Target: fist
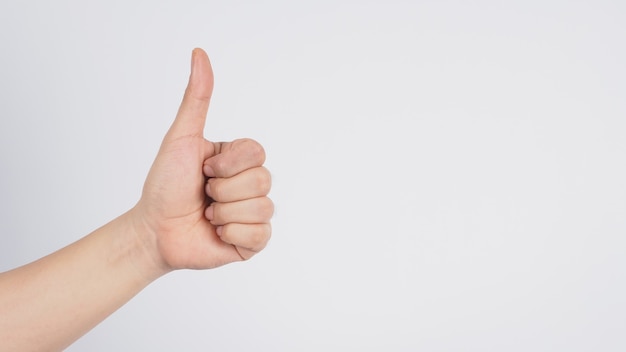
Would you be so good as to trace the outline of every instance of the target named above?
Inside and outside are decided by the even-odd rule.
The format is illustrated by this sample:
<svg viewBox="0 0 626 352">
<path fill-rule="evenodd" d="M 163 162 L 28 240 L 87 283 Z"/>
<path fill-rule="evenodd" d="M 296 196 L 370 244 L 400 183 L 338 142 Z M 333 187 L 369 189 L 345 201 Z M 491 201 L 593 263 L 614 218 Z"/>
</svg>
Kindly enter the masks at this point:
<svg viewBox="0 0 626 352">
<path fill-rule="evenodd" d="M 205 217 L 215 228 L 216 233 L 223 242 L 231 244 L 235 247 L 243 259 L 247 259 L 265 247 L 270 237 L 271 231 L 270 220 L 273 214 L 273 203 L 267 196 L 271 187 L 271 177 L 269 171 L 262 166 L 265 160 L 265 152 L 261 145 L 252 139 L 241 139 L 228 143 L 215 143 L 216 156 L 206 159 L 203 165 L 203 173 L 208 178 L 205 187 L 205 191 L 208 198 L 208 206 L 205 211 Z"/>
</svg>

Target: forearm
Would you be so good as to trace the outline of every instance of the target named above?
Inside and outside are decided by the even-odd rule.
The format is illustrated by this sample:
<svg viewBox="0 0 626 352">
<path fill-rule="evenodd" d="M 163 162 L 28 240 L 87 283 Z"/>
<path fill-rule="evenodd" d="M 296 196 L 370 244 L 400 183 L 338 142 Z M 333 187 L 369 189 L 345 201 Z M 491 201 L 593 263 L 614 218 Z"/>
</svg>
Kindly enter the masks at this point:
<svg viewBox="0 0 626 352">
<path fill-rule="evenodd" d="M 116 310 L 162 273 L 154 269 L 146 247 L 134 230 L 128 212 L 80 240 L 42 259 L 0 275 L 0 351 L 49 351 L 62 350 Z"/>
<path fill-rule="evenodd" d="M 203 138 L 206 116 L 213 87 L 213 75 L 209 59 L 204 51 L 197 49 L 192 53 L 192 72 L 178 113 L 165 138 L 146 180 L 141 198 L 133 209 L 73 244 L 35 262 L 0 275 L 0 351 L 57 351 L 65 348 L 108 316 L 157 278 L 174 269 L 208 269 L 250 258 L 265 246 L 271 235 L 270 221 L 274 206 L 267 196 L 271 182 L 269 173 L 263 166 L 265 153 L 261 145 L 250 139 L 241 139 L 230 142 L 213 143 Z"/>
</svg>

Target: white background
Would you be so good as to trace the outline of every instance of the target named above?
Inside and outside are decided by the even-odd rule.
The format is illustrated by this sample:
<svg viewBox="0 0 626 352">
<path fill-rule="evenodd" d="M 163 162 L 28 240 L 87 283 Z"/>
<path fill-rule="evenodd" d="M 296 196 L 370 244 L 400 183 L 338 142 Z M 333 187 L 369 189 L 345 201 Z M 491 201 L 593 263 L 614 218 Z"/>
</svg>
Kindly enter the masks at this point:
<svg viewBox="0 0 626 352">
<path fill-rule="evenodd" d="M 145 176 L 177 108 L 188 76 L 191 48 L 203 47 L 212 59 L 217 83 L 206 129 L 207 138 L 218 141 L 250 136 L 265 145 L 274 181 L 271 197 L 276 204 L 273 238 L 266 250 L 250 261 L 204 272 L 182 271 L 160 279 L 75 344 L 68 351 L 365 351 L 621 351 L 626 350 L 626 5 L 620 1 L 360 1 L 222 1 L 61 1 L 0 2 L 0 272 L 27 263 L 74 241 L 135 205 Z"/>
</svg>

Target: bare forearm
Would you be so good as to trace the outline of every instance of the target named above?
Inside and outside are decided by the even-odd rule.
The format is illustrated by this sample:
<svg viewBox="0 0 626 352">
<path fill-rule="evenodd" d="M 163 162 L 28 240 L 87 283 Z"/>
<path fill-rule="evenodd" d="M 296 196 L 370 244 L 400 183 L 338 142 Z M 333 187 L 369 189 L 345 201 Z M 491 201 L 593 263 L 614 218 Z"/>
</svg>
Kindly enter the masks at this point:
<svg viewBox="0 0 626 352">
<path fill-rule="evenodd" d="M 213 74 L 209 59 L 204 51 L 197 49 L 192 52 L 192 72 L 178 113 L 163 142 L 146 180 L 141 198 L 133 209 L 77 242 L 35 262 L 0 275 L 0 351 L 58 351 L 66 347 L 100 322 L 157 278 L 174 269 L 208 269 L 250 258 L 264 248 L 271 235 L 270 219 L 273 212 L 273 204 L 267 196 L 271 182 L 270 173 L 263 167 L 265 152 L 260 144 L 250 139 L 241 139 L 230 142 L 213 143 L 202 137 L 213 86 Z"/>
<path fill-rule="evenodd" d="M 0 351 L 47 351 L 62 350 L 100 322 L 130 299 L 160 274 L 155 271 L 149 271 L 150 262 L 144 247 L 134 232 L 130 217 L 125 214 L 80 240 L 40 260 L 0 275 Z"/>
</svg>

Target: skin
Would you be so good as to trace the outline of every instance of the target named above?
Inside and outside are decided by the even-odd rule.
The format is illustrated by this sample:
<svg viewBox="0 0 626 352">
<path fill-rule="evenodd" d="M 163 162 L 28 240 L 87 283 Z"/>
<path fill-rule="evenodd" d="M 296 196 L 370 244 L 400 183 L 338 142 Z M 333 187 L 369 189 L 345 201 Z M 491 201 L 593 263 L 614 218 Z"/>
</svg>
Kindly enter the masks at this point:
<svg viewBox="0 0 626 352">
<path fill-rule="evenodd" d="M 133 208 L 75 243 L 25 266 L 0 274 L 0 351 L 61 351 L 91 329 L 159 277 L 178 269 L 209 269 L 230 263 L 249 259 L 265 247 L 271 235 L 270 219 L 273 213 L 273 203 L 267 196 L 271 184 L 270 173 L 263 167 L 265 153 L 261 145 L 253 140 L 245 139 L 217 143 L 208 141 L 202 136 L 213 87 L 213 74 L 209 59 L 203 50 L 194 48 L 189 82 L 177 115 L 164 140 L 145 182 L 141 198 Z"/>
</svg>

